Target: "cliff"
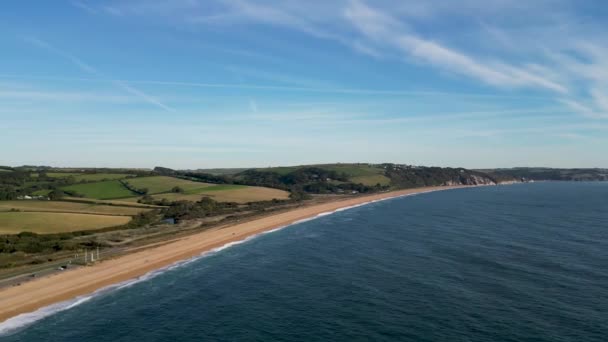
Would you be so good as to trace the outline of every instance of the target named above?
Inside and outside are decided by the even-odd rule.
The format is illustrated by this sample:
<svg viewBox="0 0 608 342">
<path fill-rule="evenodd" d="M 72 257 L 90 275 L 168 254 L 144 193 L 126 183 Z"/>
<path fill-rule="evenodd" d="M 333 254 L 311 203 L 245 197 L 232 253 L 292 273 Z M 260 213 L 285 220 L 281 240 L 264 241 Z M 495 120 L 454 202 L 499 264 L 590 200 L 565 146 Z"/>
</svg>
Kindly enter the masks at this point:
<svg viewBox="0 0 608 342">
<path fill-rule="evenodd" d="M 452 185 L 495 185 L 500 184 L 521 182 L 520 178 L 509 176 L 494 177 L 486 173 L 462 168 L 449 168 L 431 167 L 411 166 L 391 164 L 385 164 L 385 175 L 391 179 L 391 185 L 400 188 L 407 188 L 425 186 Z"/>
</svg>

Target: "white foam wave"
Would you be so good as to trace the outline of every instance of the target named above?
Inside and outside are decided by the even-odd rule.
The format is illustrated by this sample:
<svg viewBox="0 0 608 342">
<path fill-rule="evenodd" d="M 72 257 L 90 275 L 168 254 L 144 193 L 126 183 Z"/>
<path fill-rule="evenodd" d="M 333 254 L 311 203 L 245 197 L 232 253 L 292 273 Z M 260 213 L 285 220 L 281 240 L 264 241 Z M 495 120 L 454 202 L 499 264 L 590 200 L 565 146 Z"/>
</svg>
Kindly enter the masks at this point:
<svg viewBox="0 0 608 342">
<path fill-rule="evenodd" d="M 276 228 L 269 230 L 265 231 L 259 234 L 269 234 L 283 229 L 287 227 L 289 225 L 283 225 L 285 226 L 280 226 Z"/>
<path fill-rule="evenodd" d="M 217 253 L 234 246 L 242 244 L 259 236 L 275 232 L 291 226 L 310 221 L 329 215 L 374 203 L 393 199 L 438 191 L 442 190 L 440 189 L 421 192 L 394 196 L 370 201 L 336 209 L 332 211 L 319 213 L 315 216 L 295 221 L 289 224 L 256 234 L 247 237 L 241 240 L 230 242 L 191 258 L 174 263 L 170 265 L 147 273 L 139 277 L 111 285 L 100 289 L 90 294 L 76 297 L 72 299 L 43 307 L 33 312 L 21 314 L 6 320 L 0 323 L 0 336 L 15 333 L 40 320 L 57 313 L 71 309 L 101 295 L 114 291 L 130 287 L 134 285 L 151 279 L 168 271 L 184 266 L 200 259 Z"/>
</svg>

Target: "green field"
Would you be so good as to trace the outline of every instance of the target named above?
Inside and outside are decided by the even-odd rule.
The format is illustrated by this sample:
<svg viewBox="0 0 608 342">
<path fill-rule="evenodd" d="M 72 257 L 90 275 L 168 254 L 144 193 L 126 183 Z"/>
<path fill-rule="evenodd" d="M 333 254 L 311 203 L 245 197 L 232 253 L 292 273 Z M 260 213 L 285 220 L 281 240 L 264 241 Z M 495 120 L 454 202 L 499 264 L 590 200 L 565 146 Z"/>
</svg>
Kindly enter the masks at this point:
<svg viewBox="0 0 608 342">
<path fill-rule="evenodd" d="M 138 189 L 142 189 L 144 188 L 148 189 L 148 194 L 155 194 L 169 192 L 175 187 L 178 186 L 184 190 L 186 194 L 195 194 L 199 192 L 203 189 L 215 185 L 206 183 L 187 180 L 164 176 L 152 176 L 150 177 L 141 177 L 129 179 L 128 183 L 132 186 Z"/>
<path fill-rule="evenodd" d="M 122 225 L 127 223 L 132 219 L 127 216 L 119 216 L 97 215 L 70 213 L 30 212 L 0 212 L 0 234 L 15 234 L 23 231 L 45 234 L 86 230 L 91 230 Z"/>
<path fill-rule="evenodd" d="M 219 188 L 225 186 L 219 185 L 219 186 L 210 188 L 204 191 L 199 195 L 207 196 L 218 202 L 232 202 L 243 203 L 261 201 L 266 201 L 274 199 L 284 200 L 289 198 L 289 192 L 281 190 L 263 187 L 256 187 L 248 186 L 236 188 L 227 188 L 221 189 Z"/>
<path fill-rule="evenodd" d="M 359 183 L 368 186 L 374 186 L 378 184 L 383 185 L 390 185 L 390 181 L 391 182 L 389 178 L 383 175 L 378 174 L 376 175 L 356 176 L 349 179 L 354 183 Z"/>
<path fill-rule="evenodd" d="M 112 173 L 79 173 L 57 172 L 51 172 L 46 175 L 52 178 L 66 178 L 71 176 L 75 178 L 76 182 L 79 182 L 83 180 L 88 181 L 95 181 L 112 180 L 123 179 L 133 175 L 129 174 L 119 173 L 116 174 Z"/>
<path fill-rule="evenodd" d="M 99 199 L 114 199 L 132 197 L 137 195 L 124 187 L 120 182 L 116 180 L 106 181 L 93 183 L 77 184 L 63 187 L 62 190 L 70 192 L 74 192 L 88 198 Z"/>
<path fill-rule="evenodd" d="M 169 201 L 199 201 L 204 197 L 209 197 L 218 202 L 232 202 L 243 203 L 259 201 L 265 201 L 275 199 L 289 199 L 289 193 L 285 191 L 271 188 L 236 185 L 217 185 L 210 186 L 201 190 L 197 193 L 167 193 L 152 195 L 153 199 L 160 200 L 165 199 Z M 133 198 L 131 199 L 126 199 L 126 201 L 136 201 L 140 198 Z"/>
<path fill-rule="evenodd" d="M 0 201 L 0 212 L 4 212 L 13 210 L 17 210 L 25 212 L 52 212 L 75 213 L 100 214 L 107 215 L 128 216 L 132 216 L 144 211 L 148 211 L 149 209 L 142 207 L 140 208 L 105 205 L 90 203 L 81 203 L 61 201 L 47 201 L 25 200 L 18 200 L 14 201 Z"/>
</svg>

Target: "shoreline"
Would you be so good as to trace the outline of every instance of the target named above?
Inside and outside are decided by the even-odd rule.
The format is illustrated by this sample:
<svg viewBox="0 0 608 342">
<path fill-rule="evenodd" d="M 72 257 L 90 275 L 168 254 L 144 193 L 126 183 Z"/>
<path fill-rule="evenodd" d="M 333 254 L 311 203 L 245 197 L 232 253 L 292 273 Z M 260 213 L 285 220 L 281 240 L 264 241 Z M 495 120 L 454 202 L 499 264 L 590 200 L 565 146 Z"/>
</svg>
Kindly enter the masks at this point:
<svg viewBox="0 0 608 342">
<path fill-rule="evenodd" d="M 181 238 L 176 241 L 100 262 L 92 266 L 70 270 L 33 280 L 18 286 L 0 289 L 0 335 L 7 327 L 1 326 L 23 314 L 30 314 L 38 310 L 99 291 L 132 280 L 136 280 L 150 273 L 216 250 L 233 245 L 263 233 L 269 232 L 339 211 L 384 200 L 416 194 L 445 190 L 467 188 L 472 186 L 440 186 L 401 190 L 363 196 L 307 206 L 233 225 L 213 228 Z M 38 320 L 51 314 L 39 316 Z M 68 308 L 77 304 L 71 304 Z"/>
</svg>

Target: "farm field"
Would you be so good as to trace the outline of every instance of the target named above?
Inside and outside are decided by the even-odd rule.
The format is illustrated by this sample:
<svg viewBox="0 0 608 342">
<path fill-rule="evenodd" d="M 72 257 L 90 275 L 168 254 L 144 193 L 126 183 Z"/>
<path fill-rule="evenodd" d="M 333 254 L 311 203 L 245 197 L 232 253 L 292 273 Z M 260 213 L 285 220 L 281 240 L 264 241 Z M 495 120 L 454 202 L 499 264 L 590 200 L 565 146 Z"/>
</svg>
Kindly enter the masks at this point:
<svg viewBox="0 0 608 342">
<path fill-rule="evenodd" d="M 253 189 L 254 187 L 244 185 L 232 184 L 226 184 L 214 185 L 212 184 L 211 186 L 204 188 L 196 193 L 205 193 L 219 191 L 235 190 L 240 189 Z"/>
<path fill-rule="evenodd" d="M 79 182 L 83 180 L 88 181 L 93 181 L 114 180 L 123 179 L 134 175 L 128 174 L 101 173 L 77 173 L 51 172 L 46 175 L 53 178 L 66 178 L 71 176 L 75 178 L 76 182 Z"/>
<path fill-rule="evenodd" d="M 289 193 L 285 191 L 271 188 L 246 186 L 240 185 L 217 185 L 210 186 L 202 190 L 195 194 L 168 193 L 152 195 L 154 199 L 159 200 L 166 199 L 170 201 L 176 201 L 180 200 L 191 201 L 198 201 L 205 197 L 209 197 L 214 200 L 220 202 L 231 202 L 244 203 L 258 201 L 263 201 L 275 199 L 289 199 Z M 136 201 L 140 198 L 134 198 L 126 200 L 130 201 Z"/>
<path fill-rule="evenodd" d="M 71 213 L 31 212 L 0 212 L 0 234 L 14 234 L 25 231 L 45 234 L 67 232 L 98 229 L 126 224 L 132 219 L 127 216 L 118 216 L 98 215 Z"/>
<path fill-rule="evenodd" d="M 58 201 L 15 200 L 17 201 L 0 201 L 0 212 L 5 212 L 14 209 L 24 212 L 52 212 L 75 213 L 97 214 L 123 216 L 132 216 L 150 209 L 145 208 L 124 207 L 107 205 L 103 205 L 91 203 L 81 203 Z"/>
<path fill-rule="evenodd" d="M 93 183 L 77 184 L 63 187 L 62 190 L 70 192 L 75 192 L 84 196 L 84 197 L 98 199 L 116 199 L 136 196 L 138 195 L 127 189 L 117 180 L 110 181 L 105 181 Z"/>
<path fill-rule="evenodd" d="M 210 189 L 201 193 L 200 195 L 207 196 L 216 201 L 221 202 L 232 202 L 243 203 L 259 201 L 265 201 L 275 199 L 283 200 L 289 198 L 289 193 L 283 190 L 261 187 L 256 187 L 246 186 L 248 187 L 222 190 L 214 190 Z"/>
<path fill-rule="evenodd" d="M 199 182 L 164 176 L 153 176 L 149 177 L 141 177 L 129 179 L 128 183 L 132 186 L 138 189 L 142 189 L 144 188 L 148 189 L 148 194 L 155 194 L 169 192 L 175 187 L 178 186 L 184 190 L 186 194 L 194 194 L 207 187 L 214 186 L 214 184 Z"/>
<path fill-rule="evenodd" d="M 383 185 L 390 185 L 390 180 L 389 178 L 385 176 L 380 174 L 375 174 L 377 175 L 369 175 L 352 177 L 351 180 L 354 183 L 359 183 L 368 186 L 374 186 L 378 184 Z"/>
</svg>

